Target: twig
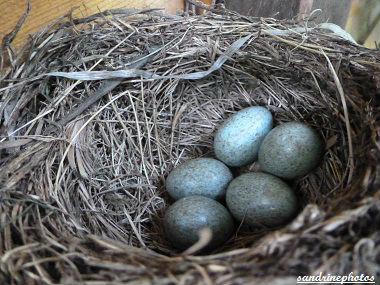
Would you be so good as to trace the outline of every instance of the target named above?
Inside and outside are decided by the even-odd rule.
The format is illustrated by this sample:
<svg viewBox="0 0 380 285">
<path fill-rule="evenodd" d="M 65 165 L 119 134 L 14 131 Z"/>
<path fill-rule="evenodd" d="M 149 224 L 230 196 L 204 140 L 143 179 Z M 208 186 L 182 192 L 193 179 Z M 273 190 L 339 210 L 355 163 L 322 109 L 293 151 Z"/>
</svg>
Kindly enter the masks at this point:
<svg viewBox="0 0 380 285">
<path fill-rule="evenodd" d="M 92 15 L 88 17 L 76 19 L 73 19 L 72 23 L 76 25 L 80 24 L 87 23 L 99 18 L 100 17 L 114 15 L 121 15 L 125 17 L 140 14 L 146 14 L 148 13 L 160 11 L 164 9 L 165 8 L 150 8 L 146 9 L 111 9 L 100 12 Z"/>
<path fill-rule="evenodd" d="M 93 104 L 99 100 L 105 95 L 110 92 L 118 86 L 125 79 L 121 78 L 116 78 L 112 79 L 105 80 L 101 87 L 92 94 L 87 97 L 81 105 L 76 108 L 63 118 L 56 123 L 61 126 L 77 117 L 81 114 Z M 151 60 L 152 56 L 156 54 L 172 42 L 169 42 L 161 47 L 146 55 L 139 56 L 138 58 L 131 62 L 127 67 L 132 68 L 140 69 L 145 65 Z"/>
<path fill-rule="evenodd" d="M 30 9 L 30 0 L 28 0 L 26 9 L 23 15 L 21 16 L 16 25 L 11 32 L 5 35 L 3 39 L 1 44 L 0 55 L 0 71 L 3 70 L 4 60 L 4 54 L 3 54 L 6 47 L 10 45 L 10 44 L 13 40 L 19 31 L 23 24 L 26 18 L 29 13 Z M 1 82 L 3 78 L 0 78 L 0 80 Z"/>
<path fill-rule="evenodd" d="M 59 164 L 59 165 L 56 177 L 55 186 L 55 191 L 56 195 L 58 191 L 58 186 L 60 182 L 61 178 L 60 174 L 61 174 L 64 162 L 65 159 L 71 147 L 75 142 L 77 138 L 80 134 L 93 119 L 116 100 L 125 95 L 128 91 L 125 91 L 117 96 L 113 98 L 113 99 L 103 106 L 92 115 L 81 127 L 78 131 L 73 137 L 65 151 Z"/>
<path fill-rule="evenodd" d="M 79 106 L 72 110 L 67 115 L 57 122 L 58 126 L 63 126 L 67 123 L 76 118 L 86 110 L 92 105 L 99 100 L 105 95 L 110 92 L 118 86 L 123 80 L 124 79 L 120 79 L 116 78 L 117 79 L 113 79 L 105 80 L 104 82 L 99 89 L 98 89 L 92 94 L 87 97 Z"/>
<path fill-rule="evenodd" d="M 352 179 L 354 166 L 353 153 L 353 146 L 352 142 L 351 129 L 346 101 L 344 91 L 339 79 L 331 62 L 329 58 L 323 50 L 321 48 L 321 51 L 325 57 L 328 63 L 329 68 L 332 74 L 339 93 L 340 95 L 343 107 L 347 136 L 348 141 L 349 153 L 348 161 L 349 173 L 347 183 L 348 184 L 350 183 Z"/>
<path fill-rule="evenodd" d="M 205 4 L 200 1 L 196 0 L 186 0 L 185 1 L 190 3 L 191 4 L 192 4 L 196 7 L 209 11 L 214 11 L 215 9 Z"/>
<path fill-rule="evenodd" d="M 199 240 L 183 252 L 182 255 L 190 255 L 195 253 L 199 251 L 209 244 L 212 238 L 212 232 L 209 227 L 208 229 L 207 227 L 201 229 L 198 234 L 199 236 Z"/>
</svg>

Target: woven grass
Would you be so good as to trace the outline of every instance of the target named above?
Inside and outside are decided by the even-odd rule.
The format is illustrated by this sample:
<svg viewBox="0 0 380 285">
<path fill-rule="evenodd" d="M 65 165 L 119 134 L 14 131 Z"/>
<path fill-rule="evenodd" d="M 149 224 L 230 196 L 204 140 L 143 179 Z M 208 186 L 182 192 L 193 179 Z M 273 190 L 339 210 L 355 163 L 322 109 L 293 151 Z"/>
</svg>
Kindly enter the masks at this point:
<svg viewBox="0 0 380 285">
<path fill-rule="evenodd" d="M 354 273 L 380 277 L 380 116 L 380 53 L 344 40 L 330 31 L 317 28 L 311 21 L 284 21 L 248 18 L 225 10 L 218 10 L 199 16 L 166 16 L 155 11 L 124 11 L 120 10 L 83 19 L 62 18 L 30 38 L 25 47 L 16 54 L 6 41 L 3 45 L 0 93 L 1 136 L 0 143 L 0 284 L 256 284 L 294 284 L 297 275 Z M 265 106 L 272 112 L 276 125 L 293 120 L 305 122 L 317 130 L 327 145 L 323 161 L 315 171 L 292 184 L 302 202 L 302 210 L 290 224 L 276 229 L 259 228 L 252 229 L 238 228 L 234 236 L 222 247 L 212 252 L 199 254 L 194 250 L 179 252 L 168 243 L 162 233 L 161 219 L 166 208 L 172 202 L 165 192 L 164 181 L 171 169 L 189 159 L 204 156 L 213 158 L 213 136 L 223 120 L 238 110 L 251 105 Z M 127 78 L 115 78 L 109 71 L 101 74 L 112 78 L 101 80 L 77 80 L 45 74 L 56 72 L 108 71 L 129 70 L 134 74 Z M 180 79 L 196 72 L 204 72 L 227 53 L 228 58 L 219 69 L 200 79 Z M 235 170 L 235 174 L 257 170 L 257 164 Z M 245 37 L 247 41 L 231 54 L 231 45 Z"/>
</svg>

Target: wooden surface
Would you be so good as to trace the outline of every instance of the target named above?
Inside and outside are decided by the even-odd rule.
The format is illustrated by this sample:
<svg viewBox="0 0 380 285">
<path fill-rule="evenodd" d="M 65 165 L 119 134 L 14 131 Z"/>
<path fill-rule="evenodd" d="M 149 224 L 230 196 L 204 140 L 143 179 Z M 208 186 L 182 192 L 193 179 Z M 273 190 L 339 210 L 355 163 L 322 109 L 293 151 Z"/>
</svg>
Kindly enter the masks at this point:
<svg viewBox="0 0 380 285">
<path fill-rule="evenodd" d="M 30 0 L 31 6 L 30 12 L 22 28 L 13 42 L 14 46 L 20 47 L 29 34 L 36 32 L 37 30 L 70 11 L 74 7 L 78 7 L 73 14 L 76 17 L 84 17 L 102 11 L 109 9 L 122 8 L 138 8 L 161 7 L 165 8 L 165 12 L 174 14 L 179 10 L 183 10 L 184 6 L 184 0 Z M 25 11 L 27 4 L 27 0 L 0 0 L 0 42 L 5 34 L 9 33 L 16 24 L 20 17 Z"/>
</svg>

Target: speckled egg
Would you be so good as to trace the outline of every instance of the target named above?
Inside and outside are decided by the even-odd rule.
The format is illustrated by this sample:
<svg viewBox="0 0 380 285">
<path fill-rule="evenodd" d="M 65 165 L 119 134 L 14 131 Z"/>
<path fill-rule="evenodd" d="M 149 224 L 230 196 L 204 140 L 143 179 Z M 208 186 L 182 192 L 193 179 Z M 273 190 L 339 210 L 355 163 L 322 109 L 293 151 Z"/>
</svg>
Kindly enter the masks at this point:
<svg viewBox="0 0 380 285">
<path fill-rule="evenodd" d="M 226 195 L 226 200 L 227 206 L 231 213 L 238 221 L 248 225 L 257 225 L 261 224 L 270 227 L 278 226 L 283 224 L 293 218 L 296 213 L 298 208 L 297 203 L 297 199 L 292 189 L 283 181 L 279 178 L 269 174 L 263 173 L 246 173 L 237 177 L 229 184 Z"/>
<path fill-rule="evenodd" d="M 247 165 L 256 160 L 259 148 L 264 138 L 271 129 L 273 124 L 273 119 L 271 113 L 266 108 L 259 106 L 253 106 L 241 110 L 228 118 L 221 126 L 216 133 L 214 140 L 214 151 L 217 158 L 229 166 L 236 167 Z"/>
<path fill-rule="evenodd" d="M 199 240 L 199 236 L 198 234 L 201 229 L 206 227 L 210 229 L 212 234 L 212 238 L 206 249 L 212 249 L 217 247 L 224 243 L 232 234 L 234 230 L 234 223 L 232 217 L 225 207 L 215 200 L 202 196 L 188 196 L 177 201 L 168 208 L 165 214 L 164 221 L 164 229 L 166 237 L 174 247 L 181 249 L 188 248 Z"/>
<path fill-rule="evenodd" d="M 228 184 L 233 178 L 232 173 L 226 165 L 216 159 L 210 158 L 197 158 L 185 162 L 174 169 L 168 176 L 166 182 L 166 189 L 171 197 L 176 200 L 188 196 L 199 195 L 218 200 L 224 198 Z"/>
<path fill-rule="evenodd" d="M 317 133 L 309 126 L 300 122 L 289 122 L 278 126 L 271 130 L 264 140 L 260 148 L 258 158 L 259 164 L 262 170 L 263 171 L 285 179 L 292 179 L 301 177 L 313 170 L 320 162 L 323 155 L 323 144 Z"/>
</svg>

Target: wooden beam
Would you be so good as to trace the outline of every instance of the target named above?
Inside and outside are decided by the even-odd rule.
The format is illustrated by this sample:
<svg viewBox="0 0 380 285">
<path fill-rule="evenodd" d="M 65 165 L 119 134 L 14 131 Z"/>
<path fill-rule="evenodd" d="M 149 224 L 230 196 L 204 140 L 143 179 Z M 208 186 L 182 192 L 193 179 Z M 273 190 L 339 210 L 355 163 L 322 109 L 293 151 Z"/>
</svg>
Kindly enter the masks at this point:
<svg viewBox="0 0 380 285">
<path fill-rule="evenodd" d="M 160 7 L 164 8 L 166 13 L 174 14 L 178 11 L 183 11 L 184 5 L 184 0 L 53 0 L 30 0 L 31 6 L 30 12 L 24 24 L 14 40 L 13 45 L 17 48 L 21 46 L 25 41 L 28 35 L 34 33 L 43 26 L 45 26 L 57 18 L 69 12 L 74 7 L 78 8 L 73 13 L 73 17 L 85 17 L 98 12 L 110 9 L 123 8 L 129 9 L 134 8 L 147 8 Z M 11 31 L 16 24 L 20 17 L 25 12 L 27 0 L 2 0 L 0 3 L 0 42 L 5 35 Z"/>
</svg>

